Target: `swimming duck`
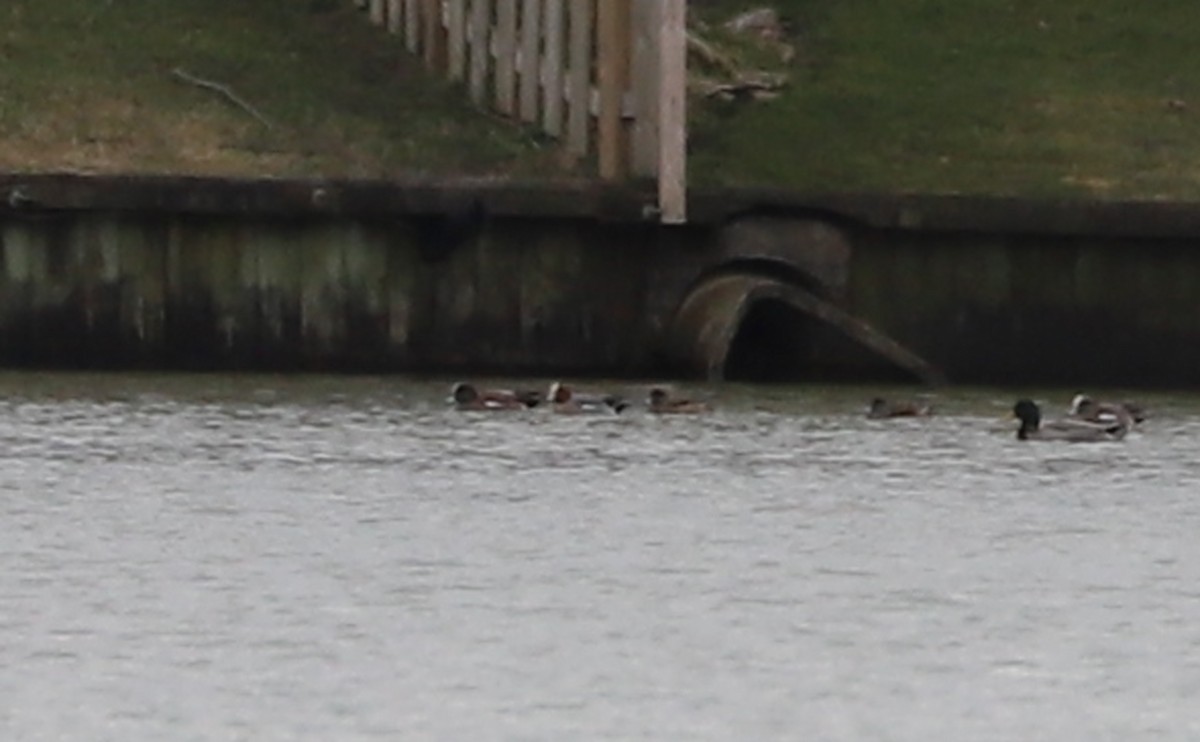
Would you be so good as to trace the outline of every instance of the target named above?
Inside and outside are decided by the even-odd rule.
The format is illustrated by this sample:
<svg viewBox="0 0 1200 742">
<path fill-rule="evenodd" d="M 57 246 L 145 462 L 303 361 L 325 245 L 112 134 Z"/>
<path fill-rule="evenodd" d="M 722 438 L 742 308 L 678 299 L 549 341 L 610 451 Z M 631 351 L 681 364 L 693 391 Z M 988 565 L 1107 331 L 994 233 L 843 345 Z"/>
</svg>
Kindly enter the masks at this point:
<svg viewBox="0 0 1200 742">
<path fill-rule="evenodd" d="M 680 398 L 673 398 L 670 392 L 662 387 L 652 387 L 649 392 L 647 402 L 648 409 L 651 413 L 662 414 L 693 414 L 707 412 L 711 409 L 708 404 L 698 401 Z"/>
<path fill-rule="evenodd" d="M 1142 423 L 1147 417 L 1145 410 L 1138 404 L 1128 401 L 1118 402 L 1098 401 L 1085 394 L 1078 394 L 1073 398 L 1070 410 L 1070 416 L 1091 422 L 1102 423 L 1116 422 L 1122 413 L 1129 416 L 1136 423 Z"/>
<path fill-rule="evenodd" d="M 452 388 L 452 399 L 457 409 L 471 411 L 492 411 L 525 409 L 536 406 L 541 400 L 541 395 L 535 391 L 517 391 L 501 389 L 478 389 L 472 383 L 458 382 Z"/>
<path fill-rule="evenodd" d="M 1133 424 L 1132 418 L 1122 411 L 1115 422 L 1107 423 L 1094 423 L 1083 420 L 1061 420 L 1042 423 L 1040 409 L 1036 403 L 1027 399 L 1021 399 L 1014 405 L 1013 414 L 1021 423 L 1017 433 L 1018 440 L 1053 440 L 1073 442 L 1086 442 L 1115 441 L 1123 439 Z"/>
<path fill-rule="evenodd" d="M 589 394 L 577 393 L 568 385 L 555 381 L 550 386 L 547 397 L 552 404 L 554 412 L 565 413 L 620 413 L 628 407 L 628 402 L 619 396 L 612 394 Z"/>
<path fill-rule="evenodd" d="M 907 417 L 928 416 L 932 414 L 932 406 L 925 402 L 918 402 L 914 400 L 887 400 L 881 397 L 874 397 L 868 408 L 867 417 L 871 419 L 882 419 L 898 417 Z"/>
</svg>

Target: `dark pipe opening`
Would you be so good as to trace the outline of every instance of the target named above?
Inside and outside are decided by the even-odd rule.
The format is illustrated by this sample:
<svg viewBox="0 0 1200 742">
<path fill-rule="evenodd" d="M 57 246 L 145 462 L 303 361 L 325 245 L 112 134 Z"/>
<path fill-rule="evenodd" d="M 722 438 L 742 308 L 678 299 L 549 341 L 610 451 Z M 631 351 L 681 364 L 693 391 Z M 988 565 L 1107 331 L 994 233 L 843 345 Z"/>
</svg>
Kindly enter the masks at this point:
<svg viewBox="0 0 1200 742">
<path fill-rule="evenodd" d="M 729 348 L 725 364 L 725 379 L 732 381 L 759 382 L 785 382 L 801 380 L 808 375 L 812 348 L 811 329 L 811 318 L 783 301 L 764 299 L 754 303 L 746 313 Z"/>
</svg>

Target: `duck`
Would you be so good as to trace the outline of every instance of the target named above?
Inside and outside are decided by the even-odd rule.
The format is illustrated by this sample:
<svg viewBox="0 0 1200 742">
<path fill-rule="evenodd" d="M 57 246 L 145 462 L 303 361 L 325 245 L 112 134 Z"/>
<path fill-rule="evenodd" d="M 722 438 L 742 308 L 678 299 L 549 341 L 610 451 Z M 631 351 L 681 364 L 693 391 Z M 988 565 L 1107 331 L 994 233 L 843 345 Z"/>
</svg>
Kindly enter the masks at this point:
<svg viewBox="0 0 1200 742">
<path fill-rule="evenodd" d="M 630 406 L 625 399 L 616 394 L 586 394 L 577 392 L 569 386 L 556 380 L 550 385 L 547 398 L 551 402 L 553 411 L 560 413 L 604 413 L 617 414 L 622 412 Z"/>
<path fill-rule="evenodd" d="M 1122 413 L 1128 415 L 1136 425 L 1144 422 L 1147 416 L 1143 407 L 1136 403 L 1128 401 L 1117 402 L 1105 401 L 1098 401 L 1083 393 L 1075 395 L 1072 401 L 1069 413 L 1071 417 L 1095 423 L 1116 422 Z"/>
<path fill-rule="evenodd" d="M 1123 439 L 1133 424 L 1132 418 L 1122 411 L 1113 423 L 1095 423 L 1077 419 L 1068 419 L 1042 423 L 1040 407 L 1030 399 L 1021 399 L 1014 404 L 1013 414 L 1021 423 L 1017 433 L 1018 440 L 1052 440 L 1072 442 L 1089 442 L 1118 441 Z"/>
<path fill-rule="evenodd" d="M 901 417 L 920 417 L 932 415 L 933 411 L 932 407 L 929 403 L 912 400 L 888 400 L 881 397 L 874 397 L 868 406 L 867 415 L 868 419 L 883 419 Z"/>
<path fill-rule="evenodd" d="M 518 391 L 503 389 L 480 389 L 471 383 L 458 382 L 452 386 L 451 397 L 456 409 L 467 411 L 494 411 L 527 409 L 538 405 L 541 401 L 541 394 L 535 391 Z"/>
<path fill-rule="evenodd" d="M 696 414 L 710 411 L 710 406 L 706 403 L 689 399 L 673 397 L 667 389 L 662 387 L 654 387 L 649 390 L 647 401 L 647 407 L 649 412 L 657 414 Z"/>
</svg>

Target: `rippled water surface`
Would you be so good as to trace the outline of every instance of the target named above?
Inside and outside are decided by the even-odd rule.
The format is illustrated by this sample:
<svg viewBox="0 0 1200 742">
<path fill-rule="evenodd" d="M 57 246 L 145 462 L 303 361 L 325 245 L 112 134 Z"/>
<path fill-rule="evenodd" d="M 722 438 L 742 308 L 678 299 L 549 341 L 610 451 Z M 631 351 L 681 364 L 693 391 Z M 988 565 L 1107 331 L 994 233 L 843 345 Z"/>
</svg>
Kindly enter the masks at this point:
<svg viewBox="0 0 1200 742">
<path fill-rule="evenodd" d="M 1119 740 L 1200 739 L 1200 396 L 1161 394 L 1146 398 L 1155 416 L 1121 444 L 1019 444 L 1005 416 L 1018 393 L 1008 390 L 948 390 L 935 396 L 939 414 L 930 420 L 868 421 L 861 412 L 875 388 L 729 387 L 687 390 L 715 397 L 713 415 L 659 419 L 636 409 L 619 417 L 456 413 L 444 405 L 450 380 L 11 374 L 0 377 L 0 738 L 16 740 L 763 740 Z M 1063 408 L 1074 389 L 1038 393 L 1052 411 Z"/>
</svg>

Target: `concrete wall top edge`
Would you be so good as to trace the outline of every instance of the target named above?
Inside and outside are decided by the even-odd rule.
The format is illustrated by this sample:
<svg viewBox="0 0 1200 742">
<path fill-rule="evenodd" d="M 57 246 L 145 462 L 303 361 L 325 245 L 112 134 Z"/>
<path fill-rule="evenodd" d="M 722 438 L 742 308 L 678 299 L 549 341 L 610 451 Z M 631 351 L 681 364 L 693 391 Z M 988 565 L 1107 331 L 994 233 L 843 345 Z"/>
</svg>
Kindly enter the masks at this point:
<svg viewBox="0 0 1200 742">
<path fill-rule="evenodd" d="M 612 184 L 586 179 L 523 181 L 500 177 L 444 177 L 422 176 L 391 180 L 311 179 L 268 179 L 157 175 L 93 175 L 69 173 L 0 173 L 0 215 L 47 211 L 113 211 L 217 215 L 390 217 L 455 213 L 479 203 L 494 216 L 541 218 L 574 218 L 623 223 L 654 223 L 656 197 L 650 183 Z M 701 226 L 721 223 L 748 214 L 812 217 L 873 228 L 934 232 L 959 232 L 1163 238 L 1200 237 L 1200 202 L 1061 200 L 959 195 L 801 193 L 770 188 L 694 188 L 689 194 L 689 222 Z"/>
<path fill-rule="evenodd" d="M 481 203 L 490 215 L 542 218 L 581 218 L 621 222 L 642 222 L 653 216 L 654 195 L 644 188 L 582 180 L 529 182 L 498 178 L 440 178 L 418 177 L 394 180 L 303 179 L 268 179 L 143 175 L 91 175 L 56 173 L 0 173 L 0 214 L 46 211 L 107 211 L 244 216 L 323 216 L 384 217 L 454 213 Z"/>
<path fill-rule="evenodd" d="M 784 217 L 801 215 L 875 228 L 907 231 L 1072 236 L 1167 238 L 1200 237 L 1200 202 L 1149 200 L 1034 199 L 1022 197 L 918 194 L 840 193 L 803 193 L 765 189 L 715 189 L 690 193 L 689 212 L 693 221 L 701 221 L 702 215 L 727 220 L 742 214 L 773 214 Z"/>
</svg>

